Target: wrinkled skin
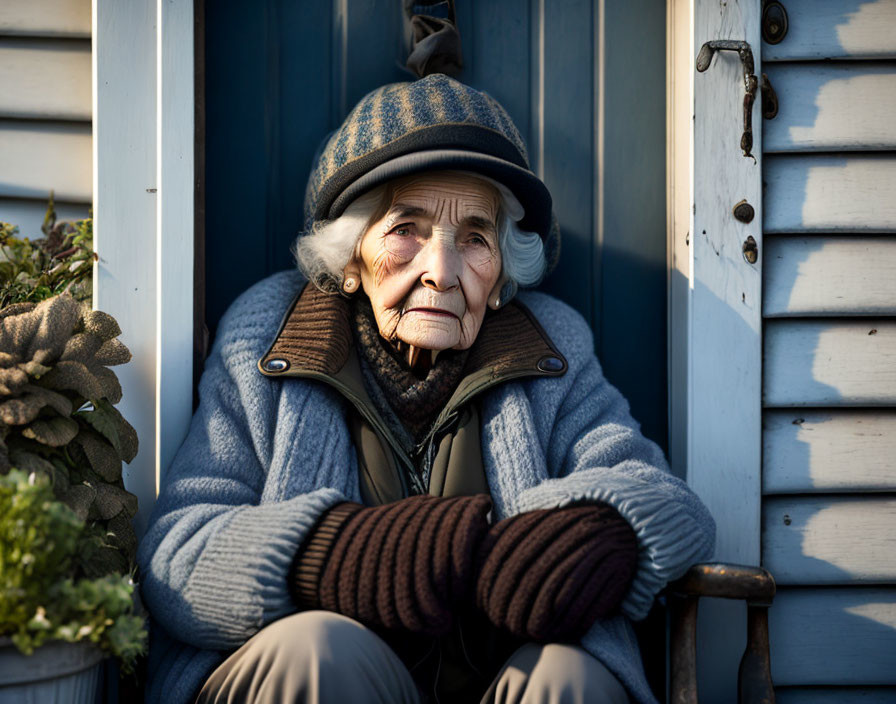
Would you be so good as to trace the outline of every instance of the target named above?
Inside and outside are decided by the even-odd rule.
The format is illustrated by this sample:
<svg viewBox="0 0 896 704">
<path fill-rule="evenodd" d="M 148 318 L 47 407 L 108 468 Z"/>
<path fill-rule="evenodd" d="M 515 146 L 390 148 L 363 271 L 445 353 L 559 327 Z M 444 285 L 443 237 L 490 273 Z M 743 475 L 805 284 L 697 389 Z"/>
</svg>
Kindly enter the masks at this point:
<svg viewBox="0 0 896 704">
<path fill-rule="evenodd" d="M 410 349 L 409 361 L 414 365 L 414 350 L 467 349 L 472 345 L 480 329 L 487 305 L 495 307 L 501 284 L 501 258 L 496 229 L 500 200 L 496 189 L 487 182 L 465 174 L 450 172 L 434 172 L 407 178 L 396 183 L 389 208 L 383 216 L 369 226 L 360 242 L 359 253 L 344 270 L 345 281 L 358 280 L 370 299 L 380 334 L 395 344 L 405 343 Z"/>
</svg>

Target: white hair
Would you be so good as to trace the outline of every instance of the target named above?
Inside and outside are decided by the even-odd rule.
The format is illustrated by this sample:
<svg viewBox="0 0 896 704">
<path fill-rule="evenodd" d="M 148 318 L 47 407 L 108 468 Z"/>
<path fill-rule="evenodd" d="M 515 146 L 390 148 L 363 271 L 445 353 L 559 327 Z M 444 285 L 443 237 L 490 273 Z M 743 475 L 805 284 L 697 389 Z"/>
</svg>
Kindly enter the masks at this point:
<svg viewBox="0 0 896 704">
<path fill-rule="evenodd" d="M 344 268 L 357 253 L 361 238 L 371 224 L 382 216 L 389 204 L 385 202 L 387 185 L 383 184 L 355 199 L 340 216 L 334 219 L 315 222 L 310 231 L 299 236 L 292 247 L 298 267 L 310 282 L 322 290 L 330 292 L 341 291 Z M 523 206 L 507 187 L 491 178 L 476 173 L 462 172 L 491 183 L 501 195 L 497 227 L 498 242 L 501 253 L 503 272 L 508 280 L 499 296 L 504 303 L 514 295 L 517 286 L 536 286 L 543 278 L 546 267 L 542 238 L 538 234 L 522 230 L 517 224 L 524 214 Z"/>
</svg>

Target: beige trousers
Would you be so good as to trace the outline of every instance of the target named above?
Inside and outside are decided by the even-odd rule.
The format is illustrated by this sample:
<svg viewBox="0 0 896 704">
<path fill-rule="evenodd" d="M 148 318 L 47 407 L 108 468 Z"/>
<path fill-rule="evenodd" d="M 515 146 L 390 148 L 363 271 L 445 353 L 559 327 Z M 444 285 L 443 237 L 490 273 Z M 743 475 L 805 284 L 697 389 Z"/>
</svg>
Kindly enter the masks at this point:
<svg viewBox="0 0 896 704">
<path fill-rule="evenodd" d="M 251 638 L 212 673 L 198 696 L 197 703 L 308 704 L 419 704 L 437 701 L 432 694 L 421 696 L 408 669 L 397 655 L 379 636 L 353 619 L 327 611 L 306 611 L 276 621 Z M 507 661 L 481 700 L 481 704 L 627 704 L 629 700 L 622 686 L 602 664 L 581 648 L 564 644 L 539 645 L 530 643 L 519 648 Z"/>
</svg>

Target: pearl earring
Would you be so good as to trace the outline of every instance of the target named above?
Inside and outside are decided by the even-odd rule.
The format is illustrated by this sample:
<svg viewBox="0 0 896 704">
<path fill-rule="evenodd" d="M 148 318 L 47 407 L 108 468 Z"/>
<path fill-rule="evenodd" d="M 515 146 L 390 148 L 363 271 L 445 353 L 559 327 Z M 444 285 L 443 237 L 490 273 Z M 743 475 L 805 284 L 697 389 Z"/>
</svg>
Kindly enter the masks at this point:
<svg viewBox="0 0 896 704">
<path fill-rule="evenodd" d="M 344 281 L 343 288 L 346 293 L 354 293 L 358 285 L 357 280 L 353 277 L 347 277 Z"/>
</svg>

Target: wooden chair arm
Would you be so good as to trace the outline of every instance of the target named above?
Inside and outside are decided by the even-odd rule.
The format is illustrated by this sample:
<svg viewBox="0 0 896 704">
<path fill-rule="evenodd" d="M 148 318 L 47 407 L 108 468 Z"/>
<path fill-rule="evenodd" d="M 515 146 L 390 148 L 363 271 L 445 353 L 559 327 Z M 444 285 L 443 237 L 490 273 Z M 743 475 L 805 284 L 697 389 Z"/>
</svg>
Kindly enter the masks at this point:
<svg viewBox="0 0 896 704">
<path fill-rule="evenodd" d="M 685 596 L 704 596 L 747 600 L 749 602 L 771 604 L 775 594 L 776 585 L 770 573 L 764 568 L 725 563 L 700 563 L 692 566 L 684 576 L 669 585 L 669 592 Z"/>
<path fill-rule="evenodd" d="M 767 610 L 775 596 L 775 583 L 770 573 L 763 568 L 723 563 L 704 563 L 692 566 L 683 577 L 669 585 L 667 589 L 672 615 L 671 654 L 671 682 L 670 701 L 674 704 L 697 704 L 696 653 L 696 631 L 698 599 L 702 596 L 747 600 L 747 645 L 740 664 L 738 679 L 738 704 L 774 704 L 775 699 L 770 670 Z"/>
</svg>

